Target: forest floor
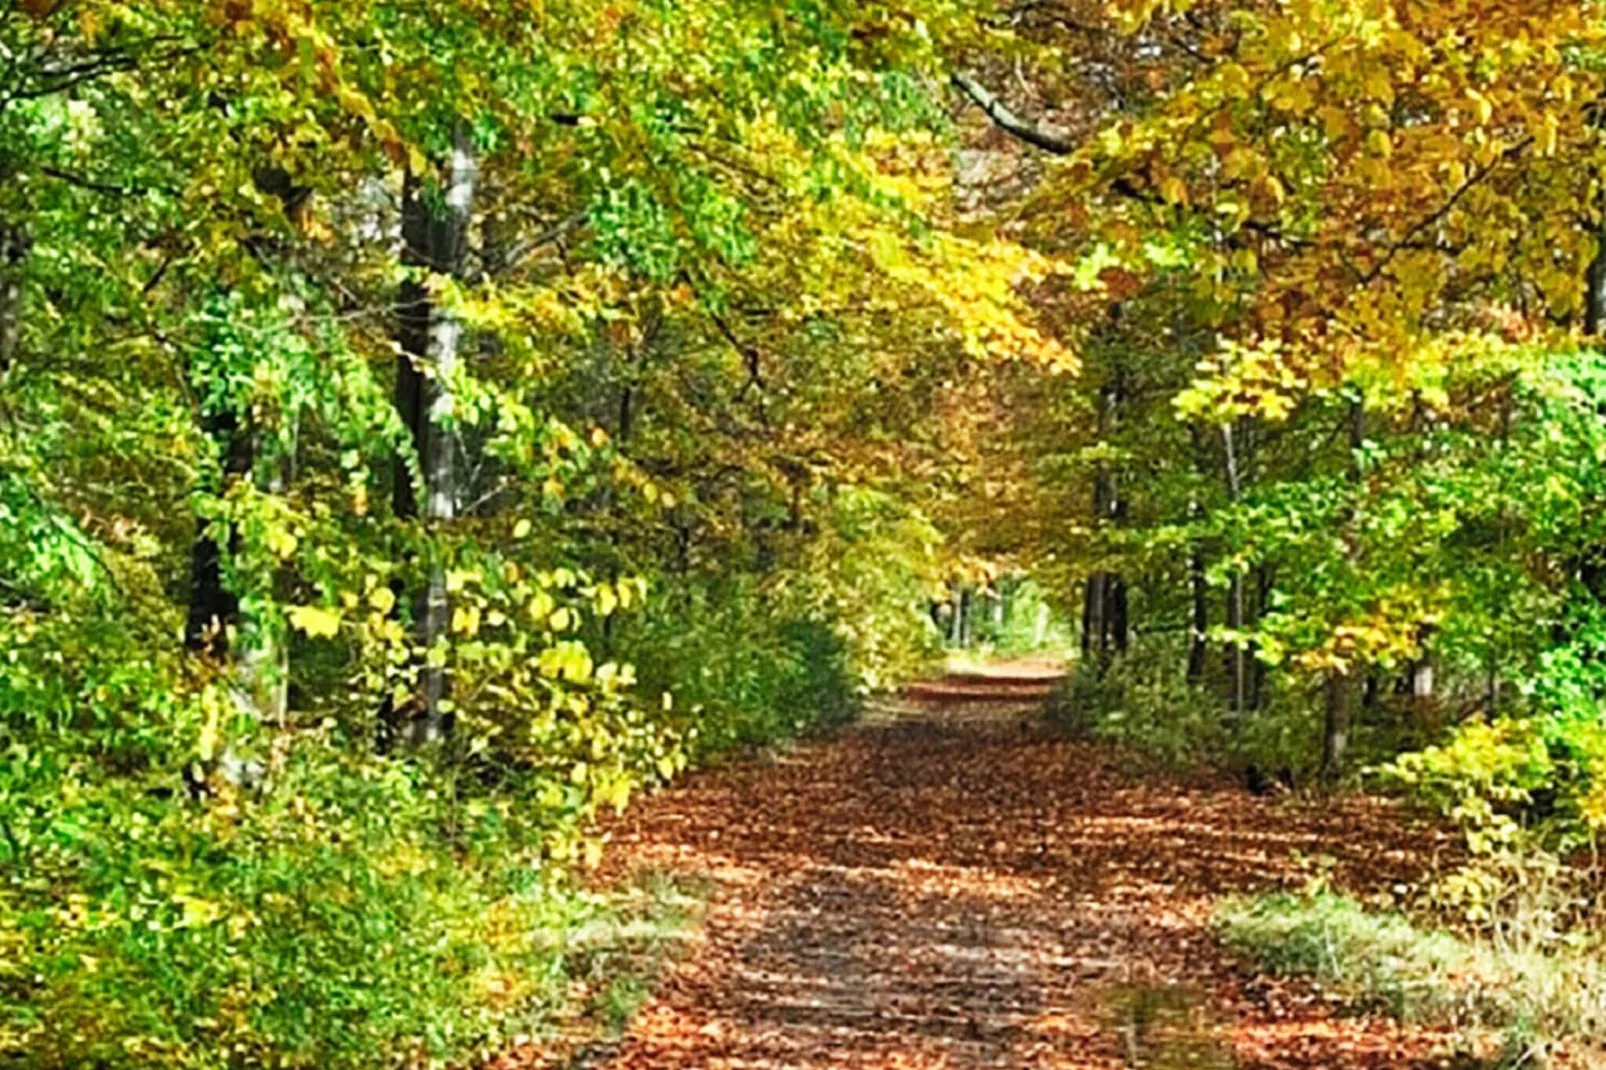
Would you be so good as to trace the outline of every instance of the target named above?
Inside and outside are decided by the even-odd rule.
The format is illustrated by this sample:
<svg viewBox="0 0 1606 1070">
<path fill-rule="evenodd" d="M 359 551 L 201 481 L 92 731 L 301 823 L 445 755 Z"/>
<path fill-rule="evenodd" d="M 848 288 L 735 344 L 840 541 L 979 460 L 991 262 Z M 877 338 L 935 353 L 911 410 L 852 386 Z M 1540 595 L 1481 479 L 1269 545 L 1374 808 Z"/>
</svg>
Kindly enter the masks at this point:
<svg viewBox="0 0 1606 1070">
<path fill-rule="evenodd" d="M 1419 881 L 1444 841 L 1379 800 L 1358 797 L 1315 803 L 1253 796 L 1229 783 L 1145 776 L 1123 755 L 1083 742 L 1054 738 L 1033 717 L 1053 679 L 1041 666 L 1022 666 L 922 684 L 831 739 L 704 773 L 633 808 L 610 826 L 610 879 L 646 871 L 706 882 L 710 898 L 702 927 L 621 1032 L 517 1050 L 492 1064 L 498 1070 L 559 1067 L 617 1070 L 1002 1067 L 1315 1068 L 1446 1066 L 1449 1036 L 1353 1013 L 1307 984 L 1256 977 L 1220 947 L 1210 927 L 1211 908 L 1222 894 L 1304 885 L 1320 858 L 1334 885 L 1363 895 Z"/>
</svg>

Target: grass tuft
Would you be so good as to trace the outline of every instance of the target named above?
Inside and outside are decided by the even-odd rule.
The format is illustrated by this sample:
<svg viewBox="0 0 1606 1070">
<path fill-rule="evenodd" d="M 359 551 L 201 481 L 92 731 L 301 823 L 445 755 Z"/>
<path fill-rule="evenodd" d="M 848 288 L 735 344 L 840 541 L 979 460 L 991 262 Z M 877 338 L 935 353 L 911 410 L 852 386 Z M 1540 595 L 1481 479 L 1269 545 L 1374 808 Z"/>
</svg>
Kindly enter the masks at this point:
<svg viewBox="0 0 1606 1070">
<path fill-rule="evenodd" d="M 1499 1031 L 1506 1041 L 1499 1063 L 1510 1066 L 1540 1064 L 1558 1050 L 1606 1055 L 1606 963 L 1595 949 L 1558 940 L 1543 945 L 1486 934 L 1467 936 L 1424 927 L 1398 912 L 1370 910 L 1354 899 L 1327 890 L 1297 895 L 1284 893 L 1226 899 L 1216 910 L 1216 924 L 1227 945 L 1275 975 L 1312 978 L 1333 988 L 1363 1011 L 1384 1010 L 1402 1019 L 1451 1025 L 1471 1037 L 1483 1031 Z"/>
</svg>

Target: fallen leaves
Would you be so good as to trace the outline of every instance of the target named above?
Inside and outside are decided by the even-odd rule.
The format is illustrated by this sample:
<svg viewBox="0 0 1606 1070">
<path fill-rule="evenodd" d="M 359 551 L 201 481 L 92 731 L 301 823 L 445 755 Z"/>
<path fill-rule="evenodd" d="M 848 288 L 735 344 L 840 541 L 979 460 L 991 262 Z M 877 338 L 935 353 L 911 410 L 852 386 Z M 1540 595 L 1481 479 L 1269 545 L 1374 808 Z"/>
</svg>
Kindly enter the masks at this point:
<svg viewBox="0 0 1606 1070">
<path fill-rule="evenodd" d="M 1352 1016 L 1308 987 L 1247 977 L 1208 929 L 1211 903 L 1220 893 L 1304 882 L 1302 857 L 1328 855 L 1335 883 L 1364 893 L 1419 879 L 1435 844 L 1434 832 L 1409 826 L 1388 804 L 1358 797 L 1316 807 L 1254 797 L 1229 784 L 1181 785 L 1137 778 L 1118 753 L 1025 730 L 1018 719 L 1020 680 L 992 690 L 966 679 L 925 688 L 929 704 L 904 703 L 901 717 L 812 746 L 785 763 L 741 764 L 696 776 L 609 823 L 615 849 L 604 869 L 616 876 L 645 866 L 698 874 L 714 883 L 714 900 L 701 949 L 673 970 L 622 1040 L 584 1055 L 529 1049 L 503 1057 L 498 1070 L 569 1065 L 626 1070 L 693 1068 L 877 1068 L 1212 1066 L 1274 1068 L 1438 1066 L 1449 1039 L 1441 1033 Z M 954 709 L 956 690 L 984 709 L 1003 710 L 990 718 Z"/>
</svg>

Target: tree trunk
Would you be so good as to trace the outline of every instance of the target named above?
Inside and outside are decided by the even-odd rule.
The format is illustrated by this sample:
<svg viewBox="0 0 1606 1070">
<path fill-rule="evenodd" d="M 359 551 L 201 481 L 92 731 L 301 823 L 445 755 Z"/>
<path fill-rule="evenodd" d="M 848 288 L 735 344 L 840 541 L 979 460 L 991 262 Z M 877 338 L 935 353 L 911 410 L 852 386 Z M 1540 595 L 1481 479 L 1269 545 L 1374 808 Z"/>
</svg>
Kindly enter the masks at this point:
<svg viewBox="0 0 1606 1070">
<path fill-rule="evenodd" d="M 220 657 L 228 652 L 230 634 L 239 625 L 239 600 L 223 579 L 223 546 L 216 540 L 209 520 L 197 520 L 196 532 L 191 551 L 191 585 L 184 637 L 186 647 L 193 651 Z M 231 408 L 220 411 L 202 411 L 200 421 L 203 433 L 215 443 L 222 458 L 222 485 L 215 489 L 220 498 L 234 480 L 249 477 L 253 464 L 251 436 L 241 430 L 237 414 Z M 235 537 L 231 529 L 229 540 L 233 544 Z"/>
<path fill-rule="evenodd" d="M 1352 688 L 1350 677 L 1335 671 L 1329 674 L 1324 682 L 1325 704 L 1325 718 L 1323 738 L 1322 770 L 1329 779 L 1338 776 L 1342 771 L 1344 756 L 1347 746 L 1351 715 L 1350 709 Z"/>
<path fill-rule="evenodd" d="M 9 370 L 15 360 L 20 343 L 23 313 L 22 272 L 28 253 L 28 241 L 21 228 L 0 222 L 0 376 Z"/>
<path fill-rule="evenodd" d="M 1189 566 L 1192 608 L 1186 679 L 1189 684 L 1197 685 L 1203 678 L 1207 654 L 1207 636 L 1209 628 L 1209 600 L 1203 549 L 1196 544 L 1190 552 Z"/>
<path fill-rule="evenodd" d="M 394 510 L 402 519 L 420 518 L 437 533 L 456 515 L 455 437 L 445 422 L 452 412 L 451 381 L 458 365 L 461 327 L 454 315 L 434 303 L 425 280 L 408 280 L 400 292 L 398 338 L 402 352 L 398 360 L 394 403 L 411 432 L 422 480 L 422 494 L 406 464 L 396 464 Z M 404 263 L 440 275 L 463 278 L 467 234 L 477 178 L 476 164 L 465 128 L 460 125 L 455 134 L 442 210 L 433 212 L 416 177 L 409 172 L 404 181 L 403 223 Z M 449 612 L 445 564 L 435 547 L 423 595 L 414 602 L 415 638 L 425 654 L 415 706 L 405 732 L 413 743 L 439 742 L 450 734 L 452 720 L 444 707 L 451 686 L 444 660 L 429 654 L 447 635 Z"/>
<path fill-rule="evenodd" d="M 1083 655 L 1094 659 L 1101 674 L 1108 668 L 1116 653 L 1124 654 L 1128 646 L 1127 587 L 1120 575 L 1108 570 L 1101 570 L 1089 576 L 1084 602 L 1083 625 Z M 1092 512 L 1095 531 L 1119 525 L 1125 512 L 1118 475 L 1107 462 L 1100 461 L 1094 473 Z M 1124 390 L 1123 376 L 1118 370 L 1100 393 L 1098 438 L 1106 442 L 1118 425 Z"/>
<path fill-rule="evenodd" d="M 289 679 L 289 646 L 281 631 L 248 614 L 243 614 L 240 629 L 242 642 L 236 671 L 241 700 L 247 703 L 257 717 L 282 726 L 288 714 Z M 289 455 L 265 457 L 271 473 L 258 486 L 266 494 L 282 498 L 288 492 L 292 477 L 296 435 L 293 427 L 285 437 L 291 444 Z M 274 601 L 282 606 L 288 601 L 290 581 L 285 569 L 275 565 L 270 579 Z M 261 471 L 264 451 L 261 435 L 254 433 L 251 448 L 253 467 Z"/>
<path fill-rule="evenodd" d="M 1235 637 L 1227 652 L 1227 668 L 1229 683 L 1229 709 L 1235 722 L 1241 719 L 1247 708 L 1247 651 L 1243 643 Z M 1229 495 L 1235 507 L 1242 501 L 1242 480 L 1233 425 L 1228 423 L 1222 426 Z M 1246 625 L 1244 576 L 1239 572 L 1235 572 L 1231 579 L 1227 600 L 1226 624 L 1229 631 L 1240 633 Z"/>
<path fill-rule="evenodd" d="M 233 699 L 239 710 L 261 720 L 282 724 L 287 713 L 289 676 L 288 647 L 279 629 L 261 618 L 242 614 L 238 595 L 224 584 L 222 547 L 212 537 L 205 522 L 200 522 L 192 549 L 192 586 L 185 633 L 186 646 L 220 656 L 235 647 Z M 283 437 L 292 442 L 291 453 L 279 457 L 263 447 L 268 438 L 240 414 L 244 404 L 234 400 L 235 407 L 201 413 L 202 431 L 215 443 L 223 459 L 221 497 L 235 481 L 257 478 L 257 489 L 266 495 L 282 497 L 289 488 L 295 436 L 291 427 Z M 294 220 L 306 198 L 306 188 L 296 186 L 288 170 L 269 164 L 253 169 L 253 182 L 259 192 L 276 199 L 285 215 Z M 269 238 L 266 230 L 258 230 L 247 237 L 245 244 L 270 270 L 274 259 L 285 252 L 280 243 Z M 286 581 L 281 569 L 274 567 L 268 581 L 274 601 L 284 604 Z M 231 530 L 228 537 L 230 553 L 237 548 L 238 533 Z M 264 467 L 269 475 L 258 478 Z M 230 644 L 231 629 L 237 642 Z"/>
<path fill-rule="evenodd" d="M 1247 645 L 1245 656 L 1249 672 L 1247 708 L 1253 710 L 1261 710 L 1268 677 L 1268 666 L 1258 655 L 1258 643 L 1252 642 Z M 1270 566 L 1262 564 L 1255 568 L 1255 597 L 1252 604 L 1252 611 L 1244 624 L 1251 629 L 1257 628 L 1270 609 L 1274 575 Z"/>
<path fill-rule="evenodd" d="M 1601 217 L 1596 226 L 1597 251 L 1587 270 L 1585 300 L 1585 323 L 1584 332 L 1587 337 L 1599 339 L 1606 326 L 1606 195 L 1596 199 L 1602 202 Z"/>
<path fill-rule="evenodd" d="M 1413 700 L 1420 706 L 1430 705 L 1434 696 L 1434 667 L 1430 656 L 1425 655 L 1413 664 L 1411 678 Z"/>
<path fill-rule="evenodd" d="M 1104 616 L 1107 628 L 1107 647 L 1112 654 L 1123 656 L 1128 652 L 1130 636 L 1128 586 L 1120 576 L 1111 574 L 1105 587 L 1110 604 Z"/>
<path fill-rule="evenodd" d="M 1095 572 L 1087 578 L 1084 592 L 1082 630 L 1082 653 L 1084 660 L 1096 665 L 1101 672 L 1107 666 L 1106 638 L 1108 630 L 1105 621 L 1105 614 L 1109 605 L 1106 589 L 1108 576 L 1102 572 Z"/>
<path fill-rule="evenodd" d="M 1188 566 L 1191 601 L 1191 616 L 1186 678 L 1190 685 L 1197 685 L 1203 680 L 1208 654 L 1208 634 L 1210 623 L 1210 612 L 1205 551 L 1202 541 L 1196 534 L 1190 543 Z M 1203 431 L 1197 423 L 1189 423 L 1190 438 L 1193 450 L 1195 472 L 1202 480 L 1205 475 L 1205 445 Z M 1197 493 L 1190 496 L 1188 515 L 1191 523 L 1197 525 L 1203 520 L 1204 509 Z"/>
</svg>

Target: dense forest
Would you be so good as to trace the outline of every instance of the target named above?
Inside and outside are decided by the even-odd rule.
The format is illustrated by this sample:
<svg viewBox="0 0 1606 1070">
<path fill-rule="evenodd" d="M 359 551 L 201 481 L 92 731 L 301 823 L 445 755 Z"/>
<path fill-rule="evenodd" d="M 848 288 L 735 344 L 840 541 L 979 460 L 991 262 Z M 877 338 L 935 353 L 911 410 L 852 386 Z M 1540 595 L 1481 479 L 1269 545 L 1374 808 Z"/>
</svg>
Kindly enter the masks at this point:
<svg viewBox="0 0 1606 1070">
<path fill-rule="evenodd" d="M 1435 907 L 1474 934 L 1502 930 L 1511 886 L 1573 887 L 1606 819 L 1606 185 L 1606 10 L 1588 0 L 618 0 L 13 0 L 0 11 L 0 1064 L 45 1068 L 462 1065 L 530 1028 L 561 983 L 540 933 L 571 924 L 576 882 L 606 851 L 592 821 L 700 766 L 841 723 L 957 646 L 1062 652 L 1070 663 L 1055 722 L 1173 769 L 1213 767 L 1259 795 L 1389 788 L 1463 831 L 1470 862 L 1434 888 Z M 1545 929 L 1570 956 L 1600 939 L 1581 892 L 1544 909 Z"/>
</svg>

